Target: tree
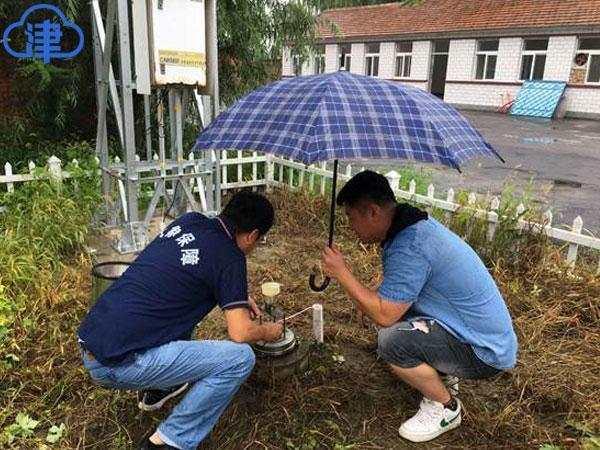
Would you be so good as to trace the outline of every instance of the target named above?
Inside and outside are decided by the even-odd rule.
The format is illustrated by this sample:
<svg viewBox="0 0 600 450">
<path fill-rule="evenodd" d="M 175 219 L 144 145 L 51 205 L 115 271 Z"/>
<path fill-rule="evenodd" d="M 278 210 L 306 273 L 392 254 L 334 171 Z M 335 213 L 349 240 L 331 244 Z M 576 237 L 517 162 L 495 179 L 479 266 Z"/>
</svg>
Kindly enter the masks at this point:
<svg viewBox="0 0 600 450">
<path fill-rule="evenodd" d="M 228 104 L 248 91 L 278 77 L 283 46 L 292 43 L 299 54 L 306 55 L 315 41 L 318 13 L 331 7 L 354 6 L 376 4 L 386 1 L 358 0 L 218 0 L 218 34 L 220 87 L 223 103 Z M 22 114 L 29 135 L 33 130 L 36 139 L 57 139 L 68 134 L 76 134 L 79 139 L 94 139 L 95 96 L 89 3 L 76 0 L 59 0 L 54 2 L 73 20 L 84 29 L 87 41 L 84 52 L 74 60 L 53 62 L 50 66 L 34 61 L 19 61 L 9 66 L 16 78 L 13 91 L 18 97 L 17 103 L 22 106 Z M 9 23 L 17 19 L 26 8 L 38 1 L 30 0 L 20 1 L 17 9 L 13 0 L 0 0 L 0 22 Z M 101 0 L 102 10 L 106 10 L 106 0 Z M 413 3 L 415 0 L 407 0 L 399 3 Z"/>
</svg>

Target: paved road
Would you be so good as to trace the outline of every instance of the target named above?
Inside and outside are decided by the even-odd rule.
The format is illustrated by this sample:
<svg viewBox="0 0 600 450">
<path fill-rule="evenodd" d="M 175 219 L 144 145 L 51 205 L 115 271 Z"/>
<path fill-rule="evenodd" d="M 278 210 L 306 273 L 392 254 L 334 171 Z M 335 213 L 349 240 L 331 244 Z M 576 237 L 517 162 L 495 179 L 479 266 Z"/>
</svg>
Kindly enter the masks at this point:
<svg viewBox="0 0 600 450">
<path fill-rule="evenodd" d="M 435 186 L 445 192 L 448 187 L 471 190 L 481 193 L 499 194 L 507 182 L 519 189 L 525 189 L 531 181 L 533 198 L 553 209 L 556 224 L 571 224 L 576 215 L 581 215 L 585 228 L 600 236 L 600 121 L 578 120 L 566 120 L 547 122 L 519 119 L 493 113 L 465 112 L 465 114 L 487 139 L 504 157 L 506 164 L 489 159 L 471 162 L 463 167 L 463 173 L 448 169 L 431 166 L 426 167 L 432 174 Z"/>
</svg>

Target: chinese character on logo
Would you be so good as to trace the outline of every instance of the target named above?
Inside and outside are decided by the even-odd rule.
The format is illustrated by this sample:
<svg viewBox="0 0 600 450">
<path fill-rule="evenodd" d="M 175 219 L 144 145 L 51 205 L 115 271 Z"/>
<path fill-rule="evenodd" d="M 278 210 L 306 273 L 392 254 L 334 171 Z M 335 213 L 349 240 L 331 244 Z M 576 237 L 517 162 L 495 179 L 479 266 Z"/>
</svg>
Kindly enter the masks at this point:
<svg viewBox="0 0 600 450">
<path fill-rule="evenodd" d="M 185 233 L 187 234 L 184 234 L 178 238 L 176 240 L 180 247 L 183 247 L 188 244 L 194 241 L 195 240 L 195 236 L 194 235 L 190 233 Z"/>
<path fill-rule="evenodd" d="M 60 53 L 61 48 L 60 43 L 62 35 L 62 30 L 60 24 L 53 23 L 49 20 L 45 20 L 41 23 L 32 24 L 27 22 L 27 39 L 26 52 L 36 58 L 44 60 L 45 65 L 49 63 L 52 57 Z"/>
<path fill-rule="evenodd" d="M 40 59 L 46 64 L 50 63 L 52 59 L 70 59 L 78 55 L 84 47 L 84 37 L 82 29 L 73 22 L 68 19 L 58 7 L 46 4 L 39 4 L 31 7 L 25 11 L 19 20 L 8 27 L 3 34 L 3 43 L 6 50 L 9 54 L 19 59 L 30 58 Z M 65 36 L 64 29 L 69 29 L 77 35 L 73 49 L 62 50 L 62 40 Z M 11 39 L 20 28 L 26 37 L 25 48 L 21 51 L 14 49 Z M 31 15 L 40 11 L 49 12 L 53 17 L 36 21 Z"/>
<path fill-rule="evenodd" d="M 178 225 L 169 230 L 164 236 L 168 238 L 172 238 L 178 235 L 181 231 L 181 227 Z M 163 237 L 163 233 L 162 234 L 161 232 L 160 237 Z"/>
<path fill-rule="evenodd" d="M 199 249 L 185 249 L 183 250 L 182 251 L 182 255 L 181 260 L 182 266 L 189 265 L 197 265 L 199 261 Z"/>
</svg>

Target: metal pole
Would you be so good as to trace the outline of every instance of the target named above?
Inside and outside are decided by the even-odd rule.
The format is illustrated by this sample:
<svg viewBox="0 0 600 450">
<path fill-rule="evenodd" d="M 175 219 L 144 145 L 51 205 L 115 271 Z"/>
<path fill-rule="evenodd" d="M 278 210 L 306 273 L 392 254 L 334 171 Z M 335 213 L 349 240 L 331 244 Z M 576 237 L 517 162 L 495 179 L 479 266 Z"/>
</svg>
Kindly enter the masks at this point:
<svg viewBox="0 0 600 450">
<path fill-rule="evenodd" d="M 93 5 L 92 6 L 92 15 L 94 23 L 95 62 L 100 71 L 97 75 L 98 94 L 98 123 L 96 139 L 96 152 L 100 160 L 101 167 L 108 167 L 109 163 L 108 159 L 107 130 L 106 122 L 108 102 L 109 75 L 111 63 L 112 50 L 116 16 L 115 1 L 109 0 L 107 12 L 107 29 L 103 52 L 100 53 L 100 39 L 98 33 L 99 26 Z M 110 178 L 105 174 L 102 175 L 102 189 L 106 200 L 110 192 Z"/>
<path fill-rule="evenodd" d="M 220 112 L 219 89 L 218 54 L 217 35 L 217 0 L 205 0 L 205 12 L 206 24 L 205 31 L 206 35 L 207 65 L 208 72 L 207 75 L 207 91 L 212 97 L 212 111 L 211 118 L 213 121 Z M 215 209 L 218 214 L 221 210 L 221 179 L 220 152 L 216 150 L 215 175 Z"/>
<path fill-rule="evenodd" d="M 138 176 L 135 170 L 136 161 L 134 114 L 133 94 L 134 86 L 132 78 L 131 59 L 131 44 L 129 26 L 129 4 L 128 0 L 118 0 L 118 6 L 119 37 L 120 53 L 121 81 L 123 116 L 123 126 L 125 147 L 124 150 L 127 183 L 126 184 L 128 217 L 130 222 L 138 222 L 138 217 L 137 180 Z"/>
<path fill-rule="evenodd" d="M 153 156 L 152 147 L 152 139 L 151 116 L 151 95 L 144 95 L 144 101 L 145 123 L 145 139 L 146 149 L 147 161 L 152 161 Z"/>
</svg>

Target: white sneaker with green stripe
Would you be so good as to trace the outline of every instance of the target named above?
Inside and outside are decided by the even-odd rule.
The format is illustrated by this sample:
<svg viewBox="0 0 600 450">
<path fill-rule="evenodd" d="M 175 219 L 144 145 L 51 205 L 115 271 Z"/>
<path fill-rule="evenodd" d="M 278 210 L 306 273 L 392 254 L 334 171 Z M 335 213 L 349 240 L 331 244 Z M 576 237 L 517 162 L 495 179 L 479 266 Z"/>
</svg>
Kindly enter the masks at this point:
<svg viewBox="0 0 600 450">
<path fill-rule="evenodd" d="M 442 403 L 423 398 L 420 405 L 419 411 L 411 418 L 402 424 L 399 430 L 400 436 L 413 442 L 425 442 L 433 439 L 446 432 L 459 426 L 461 422 L 461 414 L 462 406 L 459 400 L 456 398 L 457 406 L 456 411 L 445 407 Z"/>
</svg>

